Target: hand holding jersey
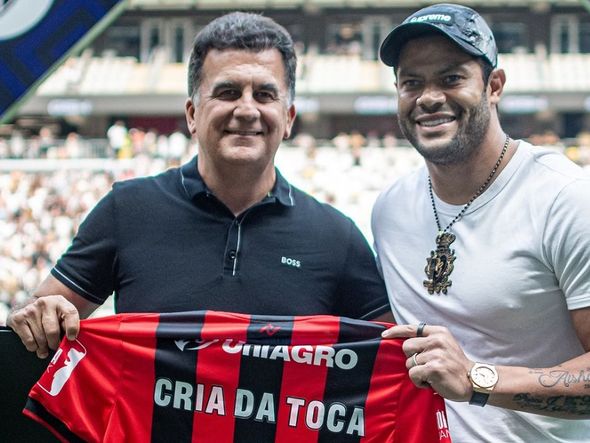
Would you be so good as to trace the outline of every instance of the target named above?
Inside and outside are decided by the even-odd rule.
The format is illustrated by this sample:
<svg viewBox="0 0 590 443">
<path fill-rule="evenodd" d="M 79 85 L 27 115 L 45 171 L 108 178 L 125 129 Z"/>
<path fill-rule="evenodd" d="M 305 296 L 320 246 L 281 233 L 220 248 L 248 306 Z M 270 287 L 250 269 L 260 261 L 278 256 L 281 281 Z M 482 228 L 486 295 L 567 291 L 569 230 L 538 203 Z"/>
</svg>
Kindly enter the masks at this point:
<svg viewBox="0 0 590 443">
<path fill-rule="evenodd" d="M 7 318 L 7 326 L 11 327 L 20 337 L 28 351 L 37 353 L 38 358 L 46 358 L 49 354 L 49 350 L 55 350 L 58 346 L 63 332 L 69 340 L 74 340 L 78 336 L 80 316 L 87 317 L 97 306 L 79 295 L 57 280 L 48 277 L 36 291 L 31 299 L 27 300 L 24 305 L 16 307 Z M 35 296 L 42 293 L 44 296 Z M 64 294 L 62 295 L 49 295 L 51 294 Z"/>
<path fill-rule="evenodd" d="M 79 316 L 77 308 L 61 295 L 52 295 L 31 300 L 25 306 L 9 318 L 8 325 L 20 336 L 28 351 L 37 353 L 38 358 L 46 358 L 49 354 L 49 350 L 55 350 L 59 344 L 62 329 L 70 341 L 76 338 L 79 328 Z"/>
<path fill-rule="evenodd" d="M 465 355 L 457 342 L 447 328 L 439 326 L 428 325 L 424 327 L 421 336 L 417 336 L 417 325 L 396 325 L 383 332 L 382 337 L 387 338 L 407 338 L 403 344 L 403 351 L 408 358 L 406 362 L 410 377 L 417 386 L 431 387 L 442 396 L 447 399 L 455 401 L 468 401 L 472 395 L 472 386 L 466 375 L 474 364 Z"/>
</svg>

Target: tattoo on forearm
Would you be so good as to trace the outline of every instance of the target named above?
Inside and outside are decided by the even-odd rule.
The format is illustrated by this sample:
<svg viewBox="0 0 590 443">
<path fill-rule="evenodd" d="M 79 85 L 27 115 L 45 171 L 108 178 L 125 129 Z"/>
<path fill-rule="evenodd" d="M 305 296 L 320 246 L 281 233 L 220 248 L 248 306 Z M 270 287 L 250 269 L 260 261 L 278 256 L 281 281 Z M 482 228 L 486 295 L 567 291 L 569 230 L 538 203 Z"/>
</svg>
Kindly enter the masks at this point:
<svg viewBox="0 0 590 443">
<path fill-rule="evenodd" d="M 546 370 L 535 369 L 530 371 L 539 375 L 538 379 L 540 384 L 544 387 L 553 387 L 559 384 L 563 385 L 565 387 L 569 387 L 572 385 L 583 384 L 585 389 L 590 389 L 590 370 L 580 370 L 579 372 L 575 373 L 565 370 L 560 369 Z"/>
<path fill-rule="evenodd" d="M 514 396 L 513 400 L 524 410 L 535 411 L 560 412 L 575 415 L 586 415 L 590 414 L 590 395 L 580 396 L 563 396 L 541 397 L 537 397 L 528 393 L 522 393 Z"/>
</svg>

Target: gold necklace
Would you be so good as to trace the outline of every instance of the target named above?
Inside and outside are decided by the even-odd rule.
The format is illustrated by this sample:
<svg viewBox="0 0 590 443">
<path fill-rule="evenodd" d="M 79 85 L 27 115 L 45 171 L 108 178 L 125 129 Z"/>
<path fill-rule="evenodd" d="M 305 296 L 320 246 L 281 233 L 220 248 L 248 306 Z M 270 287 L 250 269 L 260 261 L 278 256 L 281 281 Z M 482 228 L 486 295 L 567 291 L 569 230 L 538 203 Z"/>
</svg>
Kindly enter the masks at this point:
<svg viewBox="0 0 590 443">
<path fill-rule="evenodd" d="M 427 288 L 429 294 L 440 293 L 447 294 L 448 287 L 452 286 L 452 281 L 448 279 L 454 268 L 455 251 L 449 247 L 455 241 L 456 236 L 448 231 L 455 223 L 461 219 L 474 200 L 482 194 L 489 184 L 497 171 L 507 151 L 510 141 L 510 137 L 506 134 L 506 139 L 499 157 L 497 161 L 486 180 L 461 210 L 444 229 L 442 229 L 435 203 L 432 187 L 431 177 L 428 175 L 428 188 L 435 219 L 438 229 L 438 233 L 436 239 L 436 249 L 431 251 L 430 255 L 427 259 L 427 264 L 425 268 L 425 272 L 428 279 L 423 281 L 423 285 Z"/>
</svg>

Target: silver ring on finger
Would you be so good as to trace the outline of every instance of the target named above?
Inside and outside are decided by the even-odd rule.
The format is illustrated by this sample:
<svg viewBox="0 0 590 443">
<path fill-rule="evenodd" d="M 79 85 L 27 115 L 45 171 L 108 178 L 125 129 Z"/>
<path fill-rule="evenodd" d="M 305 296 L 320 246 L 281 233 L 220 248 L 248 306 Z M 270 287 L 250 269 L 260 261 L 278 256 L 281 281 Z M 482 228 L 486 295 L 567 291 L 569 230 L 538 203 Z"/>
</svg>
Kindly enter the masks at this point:
<svg viewBox="0 0 590 443">
<path fill-rule="evenodd" d="M 419 363 L 417 361 L 417 357 L 418 353 L 414 353 L 411 358 L 412 364 L 413 364 L 412 367 L 420 366 L 419 365 Z"/>
</svg>

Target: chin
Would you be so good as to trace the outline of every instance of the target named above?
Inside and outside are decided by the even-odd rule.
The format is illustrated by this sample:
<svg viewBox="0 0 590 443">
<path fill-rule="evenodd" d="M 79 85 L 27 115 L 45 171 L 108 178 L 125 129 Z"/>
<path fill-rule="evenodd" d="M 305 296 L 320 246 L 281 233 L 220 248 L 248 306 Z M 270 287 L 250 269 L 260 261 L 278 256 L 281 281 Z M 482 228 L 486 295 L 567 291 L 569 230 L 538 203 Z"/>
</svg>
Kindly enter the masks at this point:
<svg viewBox="0 0 590 443">
<path fill-rule="evenodd" d="M 263 158 L 263 154 L 260 150 L 249 147 L 238 147 L 233 149 L 229 152 L 224 155 L 226 161 L 237 164 L 245 164 L 259 162 Z"/>
</svg>

